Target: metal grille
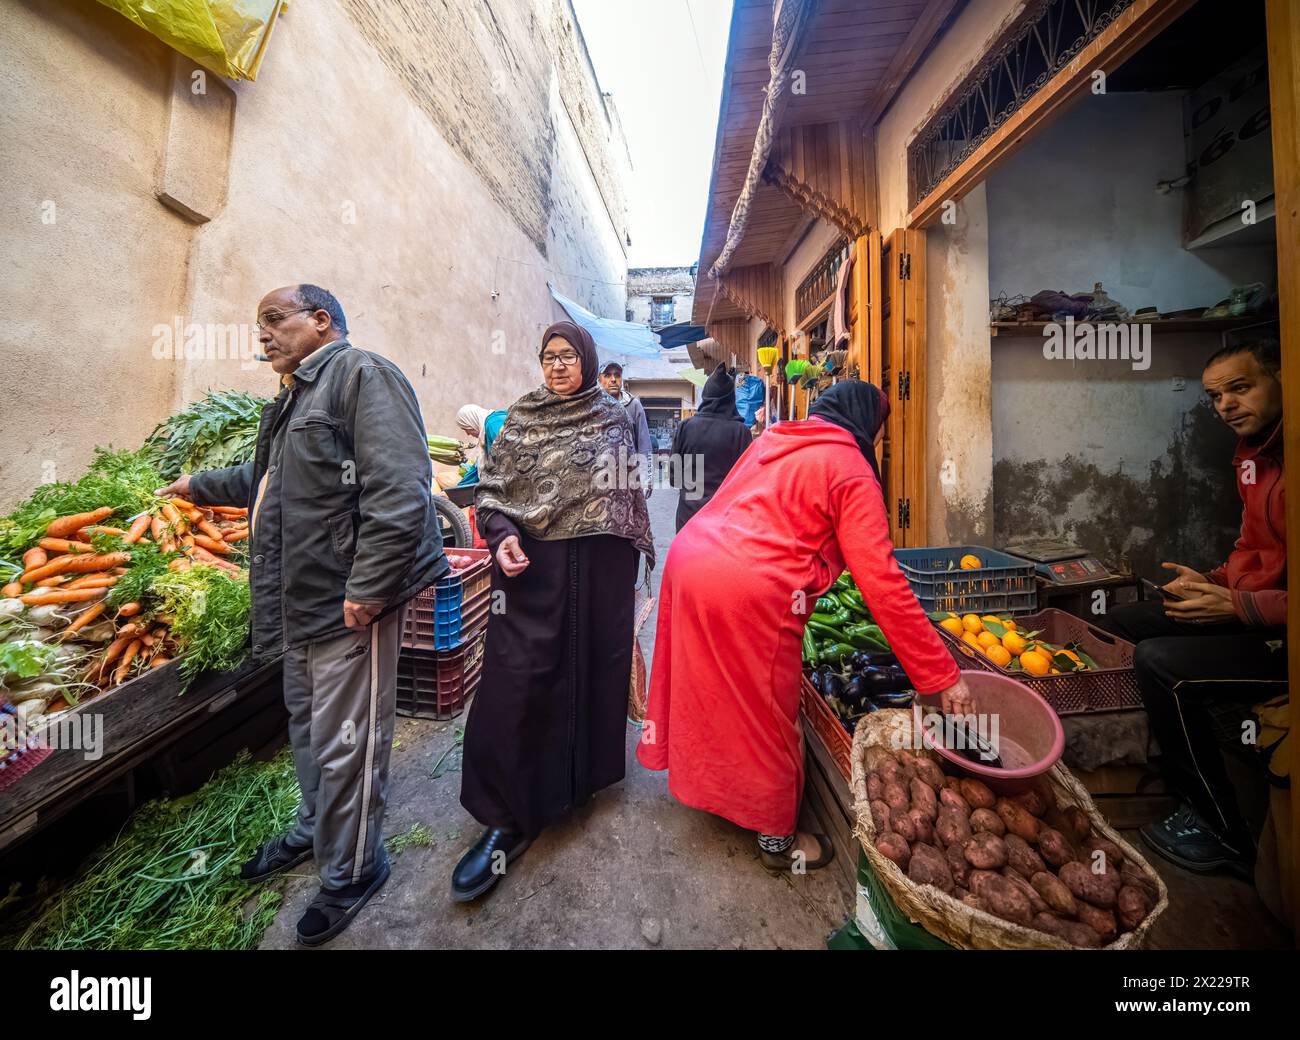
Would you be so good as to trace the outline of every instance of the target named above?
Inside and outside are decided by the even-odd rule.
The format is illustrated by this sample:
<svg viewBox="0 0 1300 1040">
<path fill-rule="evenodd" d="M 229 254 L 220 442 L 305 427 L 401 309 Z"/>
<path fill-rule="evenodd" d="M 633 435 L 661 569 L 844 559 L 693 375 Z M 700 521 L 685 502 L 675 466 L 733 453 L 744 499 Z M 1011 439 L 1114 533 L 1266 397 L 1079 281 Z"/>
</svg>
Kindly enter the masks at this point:
<svg viewBox="0 0 1300 1040">
<path fill-rule="evenodd" d="M 995 45 L 908 147 L 908 164 L 910 208 L 918 205 L 1010 117 L 1122 13 L 1134 0 L 1037 0 L 1006 39 Z"/>
<path fill-rule="evenodd" d="M 841 237 L 817 263 L 796 289 L 796 322 L 801 322 L 831 296 L 835 290 L 840 266 L 844 259 L 847 240 Z"/>
</svg>

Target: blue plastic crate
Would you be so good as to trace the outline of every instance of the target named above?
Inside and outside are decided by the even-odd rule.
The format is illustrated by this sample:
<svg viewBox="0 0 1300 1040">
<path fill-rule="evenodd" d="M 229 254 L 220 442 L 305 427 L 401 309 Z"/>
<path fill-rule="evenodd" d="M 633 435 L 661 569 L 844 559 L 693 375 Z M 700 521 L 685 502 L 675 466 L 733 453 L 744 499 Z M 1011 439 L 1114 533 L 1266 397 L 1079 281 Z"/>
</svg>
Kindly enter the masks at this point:
<svg viewBox="0 0 1300 1040">
<path fill-rule="evenodd" d="M 959 546 L 896 549 L 894 555 L 925 611 L 950 611 L 954 613 L 989 613 L 1028 614 L 1037 610 L 1037 588 L 1034 563 L 983 546 L 963 545 Z M 984 564 L 980 569 L 961 570 L 959 560 L 968 554 L 977 556 Z"/>
<path fill-rule="evenodd" d="M 478 632 L 483 626 L 491 583 L 490 554 L 488 550 L 458 549 L 457 555 L 479 557 L 475 564 L 458 573 L 450 574 L 419 593 L 410 603 L 407 612 L 402 645 L 410 649 L 443 651 L 452 649 Z"/>
</svg>

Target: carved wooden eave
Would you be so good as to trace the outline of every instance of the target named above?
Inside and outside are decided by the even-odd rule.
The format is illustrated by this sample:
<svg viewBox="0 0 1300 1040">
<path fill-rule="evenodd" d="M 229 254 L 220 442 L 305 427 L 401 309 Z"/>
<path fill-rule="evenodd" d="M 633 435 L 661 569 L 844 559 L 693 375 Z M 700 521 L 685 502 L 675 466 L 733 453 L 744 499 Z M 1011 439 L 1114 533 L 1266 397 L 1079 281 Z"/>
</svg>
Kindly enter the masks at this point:
<svg viewBox="0 0 1300 1040">
<path fill-rule="evenodd" d="M 734 268 L 717 278 L 719 292 L 750 318 L 758 318 L 766 324 L 783 332 L 785 328 L 782 311 L 783 291 L 781 270 L 773 264 L 768 263 Z"/>
<path fill-rule="evenodd" d="M 837 227 L 852 241 L 868 232 L 872 225 L 869 187 L 868 152 L 863 133 L 856 120 L 842 120 L 837 122 L 786 128 L 778 134 L 763 174 L 763 180 L 790 198 L 811 216 L 823 218 Z"/>
</svg>

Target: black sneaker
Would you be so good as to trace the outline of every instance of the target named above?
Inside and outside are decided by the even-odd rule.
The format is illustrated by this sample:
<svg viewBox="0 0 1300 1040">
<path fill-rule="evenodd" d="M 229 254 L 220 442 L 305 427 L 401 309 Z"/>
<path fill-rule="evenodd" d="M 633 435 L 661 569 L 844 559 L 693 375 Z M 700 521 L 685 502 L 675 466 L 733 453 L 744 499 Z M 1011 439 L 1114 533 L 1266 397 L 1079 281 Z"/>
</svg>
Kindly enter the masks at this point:
<svg viewBox="0 0 1300 1040">
<path fill-rule="evenodd" d="M 1184 805 L 1162 821 L 1142 827 L 1140 833 L 1144 843 L 1163 857 L 1191 872 L 1207 874 L 1226 870 L 1249 881 L 1253 875 L 1253 867 L 1248 856 L 1219 837 L 1190 806 Z"/>
</svg>

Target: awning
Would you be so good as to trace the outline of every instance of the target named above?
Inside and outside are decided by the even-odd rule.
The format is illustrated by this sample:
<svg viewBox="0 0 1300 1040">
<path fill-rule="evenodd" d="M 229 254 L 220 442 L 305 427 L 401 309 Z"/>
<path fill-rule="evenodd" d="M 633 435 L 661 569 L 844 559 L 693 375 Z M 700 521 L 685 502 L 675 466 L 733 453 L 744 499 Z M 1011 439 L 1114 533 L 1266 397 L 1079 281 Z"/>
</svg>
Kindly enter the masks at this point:
<svg viewBox="0 0 1300 1040">
<path fill-rule="evenodd" d="M 589 332 L 596 344 L 603 364 L 608 355 L 659 359 L 662 353 L 658 337 L 648 326 L 615 319 L 602 318 L 594 314 L 548 285 L 553 297 L 575 323 Z"/>
<path fill-rule="evenodd" d="M 659 329 L 657 334 L 661 344 L 664 348 L 679 347 L 707 338 L 709 333 L 703 326 L 682 322 Z"/>
</svg>

